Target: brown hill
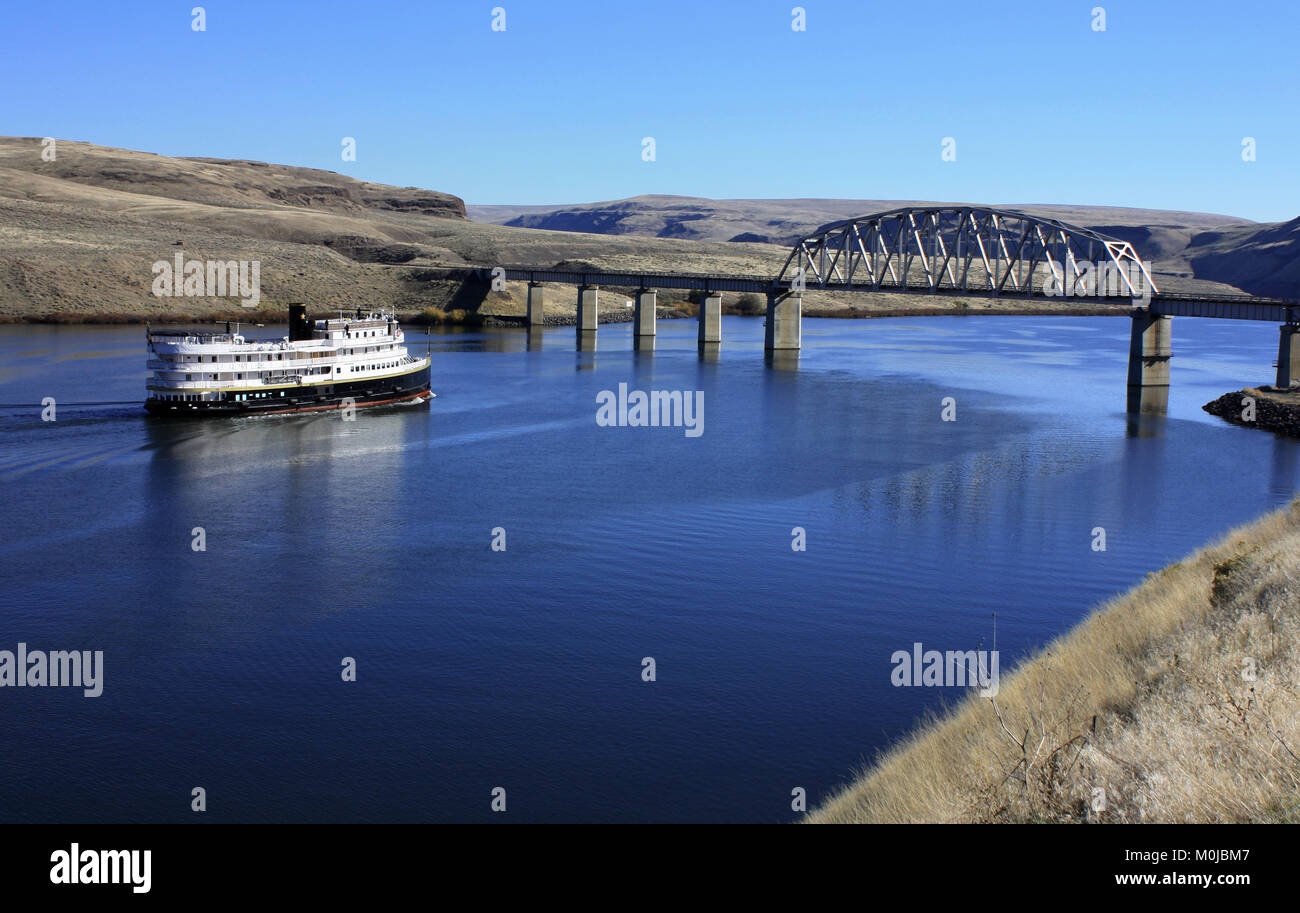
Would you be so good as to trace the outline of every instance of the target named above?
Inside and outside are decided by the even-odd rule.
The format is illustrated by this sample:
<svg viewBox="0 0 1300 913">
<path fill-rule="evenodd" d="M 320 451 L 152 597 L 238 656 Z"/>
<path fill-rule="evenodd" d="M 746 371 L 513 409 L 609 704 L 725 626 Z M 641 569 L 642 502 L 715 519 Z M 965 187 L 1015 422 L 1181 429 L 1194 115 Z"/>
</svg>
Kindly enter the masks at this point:
<svg viewBox="0 0 1300 913">
<path fill-rule="evenodd" d="M 935 201 L 864 199 L 737 199 L 723 200 L 671 195 L 643 195 L 627 199 L 586 204 L 547 206 L 474 205 L 467 208 L 471 219 L 510 226 L 582 232 L 729 241 L 743 234 L 746 240 L 760 239 L 783 245 L 791 244 L 825 224 L 847 218 L 912 205 L 943 205 Z M 1100 229 L 1103 225 L 1117 230 L 1186 231 L 1188 240 L 1193 233 L 1215 227 L 1233 225 L 1254 225 L 1247 220 L 1216 214 L 1110 207 L 1028 204 L 1011 204 L 1004 207 Z"/>
<path fill-rule="evenodd" d="M 1286 222 L 1261 225 L 1233 226 L 1200 233 L 1193 237 L 1184 254 L 1195 275 L 1211 275 L 1254 294 L 1290 298 L 1300 298 L 1300 218 Z"/>
<path fill-rule="evenodd" d="M 182 251 L 187 259 L 260 261 L 263 308 L 280 312 L 288 301 L 306 301 L 319 310 L 381 304 L 410 314 L 431 307 L 476 307 L 484 293 L 447 276 L 445 269 L 508 263 L 548 265 L 571 259 L 613 268 L 650 270 L 688 262 L 696 269 L 745 274 L 774 272 L 782 251 L 757 245 L 696 244 L 527 230 L 472 223 L 466 219 L 463 201 L 453 195 L 420 189 L 384 186 L 326 171 L 248 161 L 172 157 L 59 140 L 55 162 L 42 161 L 40 138 L 0 138 L 0 320 L 41 318 L 68 320 L 125 317 L 201 317 L 241 312 L 236 299 L 154 297 L 152 264 Z M 522 309 L 522 295 L 515 286 L 489 303 L 506 314 Z"/>
</svg>

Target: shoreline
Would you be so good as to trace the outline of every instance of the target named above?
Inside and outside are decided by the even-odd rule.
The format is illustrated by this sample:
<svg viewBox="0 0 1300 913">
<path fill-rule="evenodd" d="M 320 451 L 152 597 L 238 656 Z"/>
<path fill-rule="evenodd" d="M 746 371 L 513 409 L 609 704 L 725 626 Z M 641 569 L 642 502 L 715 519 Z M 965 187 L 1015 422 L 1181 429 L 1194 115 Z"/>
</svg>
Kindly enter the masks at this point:
<svg viewBox="0 0 1300 913">
<path fill-rule="evenodd" d="M 1002 678 L 1000 691 L 991 700 L 969 692 L 947 711 L 925 718 L 802 820 L 808 823 L 1039 823 L 1300 822 L 1300 596 L 1293 583 L 1300 575 L 1300 496 L 1287 505 L 1234 530 L 1106 602 Z"/>
</svg>

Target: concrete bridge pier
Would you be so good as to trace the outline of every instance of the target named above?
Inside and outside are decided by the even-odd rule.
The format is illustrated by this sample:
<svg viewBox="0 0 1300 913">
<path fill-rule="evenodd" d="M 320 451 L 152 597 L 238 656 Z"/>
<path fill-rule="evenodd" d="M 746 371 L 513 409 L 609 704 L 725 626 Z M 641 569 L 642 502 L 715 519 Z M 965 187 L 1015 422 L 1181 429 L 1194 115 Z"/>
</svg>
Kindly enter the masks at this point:
<svg viewBox="0 0 1300 913">
<path fill-rule="evenodd" d="M 793 350 L 798 351 L 801 347 L 801 294 L 797 292 L 769 292 L 767 299 L 767 305 L 765 333 L 765 351 Z"/>
<path fill-rule="evenodd" d="M 721 343 L 721 310 L 722 298 L 721 294 L 710 293 L 700 306 L 698 318 L 698 343 L 701 350 L 711 346 L 716 348 Z"/>
<path fill-rule="evenodd" d="M 577 316 L 576 327 L 579 334 L 586 332 L 594 333 L 598 328 L 598 288 L 593 286 L 580 286 L 578 292 Z"/>
<path fill-rule="evenodd" d="M 1152 314 L 1146 310 L 1135 310 L 1132 315 L 1128 378 L 1128 411 L 1132 413 L 1163 414 L 1167 411 L 1170 376 L 1170 361 L 1172 354 L 1171 317 Z"/>
<path fill-rule="evenodd" d="M 637 294 L 634 313 L 634 347 L 640 349 L 652 349 L 656 332 L 656 291 L 652 289 L 640 289 Z"/>
<path fill-rule="evenodd" d="M 539 327 L 544 325 L 544 288 L 540 283 L 530 282 L 528 286 L 527 307 L 527 314 L 526 323 L 528 327 Z"/>
<path fill-rule="evenodd" d="M 1288 388 L 1292 382 L 1300 382 L 1300 338 L 1300 325 L 1292 324 L 1285 324 L 1280 327 L 1280 339 L 1277 363 L 1276 386 L 1280 388 Z"/>
</svg>

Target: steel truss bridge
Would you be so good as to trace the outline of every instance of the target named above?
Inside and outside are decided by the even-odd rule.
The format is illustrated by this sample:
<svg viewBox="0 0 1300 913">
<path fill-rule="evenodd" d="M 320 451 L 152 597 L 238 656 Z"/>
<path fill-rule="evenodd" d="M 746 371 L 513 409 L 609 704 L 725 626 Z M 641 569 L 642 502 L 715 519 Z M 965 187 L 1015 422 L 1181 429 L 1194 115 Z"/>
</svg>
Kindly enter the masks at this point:
<svg viewBox="0 0 1300 913">
<path fill-rule="evenodd" d="M 1300 301 L 1237 295 L 1161 293 L 1147 266 L 1130 243 L 1081 226 L 1011 210 L 971 206 L 907 207 L 828 224 L 795 244 L 776 277 L 504 266 L 505 279 L 596 287 L 654 288 L 775 295 L 799 294 L 809 290 L 861 293 L 925 294 L 949 297 L 1072 300 L 1084 307 L 1100 301 L 1131 301 L 1154 315 L 1212 317 L 1300 324 Z"/>
<path fill-rule="evenodd" d="M 1016 298 L 1025 300 L 1078 302 L 1082 311 L 1094 313 L 1097 302 L 1132 305 L 1128 376 L 1129 412 L 1163 412 L 1167 405 L 1172 352 L 1170 318 L 1177 316 L 1262 320 L 1280 324 L 1276 387 L 1287 388 L 1300 380 L 1300 301 L 1236 295 L 1161 294 L 1145 264 L 1130 243 L 1081 226 L 1011 210 L 971 206 L 906 207 L 831 223 L 795 244 L 776 277 L 497 267 L 489 271 L 494 277 L 529 282 L 526 323 L 532 328 L 544 324 L 545 283 L 578 285 L 577 327 L 579 347 L 594 343 L 599 286 L 638 289 L 633 320 L 633 344 L 639 348 L 654 347 L 657 289 L 686 289 L 707 292 L 698 312 L 700 353 L 721 342 L 721 297 L 724 292 L 761 293 L 767 296 L 764 349 L 770 352 L 796 352 L 801 348 L 802 296 L 805 291 L 938 295 L 961 298 Z"/>
<path fill-rule="evenodd" d="M 1092 230 L 1009 210 L 956 207 L 919 208 L 909 207 L 832 223 L 796 244 L 777 277 L 784 282 L 826 290 L 865 291 L 924 291 L 934 293 L 999 296 L 1005 294 L 1075 297 L 1141 297 L 1145 290 L 1154 294 L 1157 290 L 1145 265 L 1130 244 Z"/>
</svg>

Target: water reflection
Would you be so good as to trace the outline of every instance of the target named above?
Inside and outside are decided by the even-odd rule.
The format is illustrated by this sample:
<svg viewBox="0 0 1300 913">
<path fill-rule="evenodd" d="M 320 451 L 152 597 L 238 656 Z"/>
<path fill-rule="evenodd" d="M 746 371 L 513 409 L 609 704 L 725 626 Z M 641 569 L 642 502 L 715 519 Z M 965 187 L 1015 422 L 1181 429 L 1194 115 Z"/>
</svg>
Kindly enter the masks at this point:
<svg viewBox="0 0 1300 913">
<path fill-rule="evenodd" d="M 1167 415 L 1170 386 L 1137 386 L 1129 385 L 1127 399 L 1127 411 L 1134 414 L 1151 415 Z"/>
<path fill-rule="evenodd" d="M 799 367 L 800 355 L 800 350 L 777 350 L 773 351 L 765 351 L 765 364 L 774 370 L 790 372 L 797 371 Z"/>
<path fill-rule="evenodd" d="M 516 327 L 496 328 L 482 334 L 477 343 L 471 350 L 497 353 L 522 352 L 527 349 L 527 340 L 525 332 L 521 329 Z"/>
<path fill-rule="evenodd" d="M 1274 491 L 1285 496 L 1296 491 L 1300 484 L 1297 475 L 1297 451 L 1300 447 L 1296 441 L 1278 433 L 1274 437 L 1272 449 L 1272 466 L 1271 483 Z"/>
<path fill-rule="evenodd" d="M 342 465 L 365 458 L 368 476 L 397 468 L 400 450 L 424 440 L 430 416 L 428 402 L 357 409 L 353 420 L 346 420 L 342 411 L 238 418 L 218 417 L 185 421 L 146 419 L 145 448 L 151 452 L 151 471 L 159 475 L 152 481 L 165 485 L 178 485 L 177 496 L 185 496 L 184 486 L 206 480 L 205 486 L 222 477 L 251 476 L 246 487 L 255 487 L 258 470 L 286 468 L 291 475 L 309 464 Z"/>
<path fill-rule="evenodd" d="M 1164 413 L 1143 413 L 1130 410 L 1126 414 L 1126 436 L 1130 438 L 1145 438 L 1160 437 L 1165 433 L 1166 417 Z"/>
</svg>

